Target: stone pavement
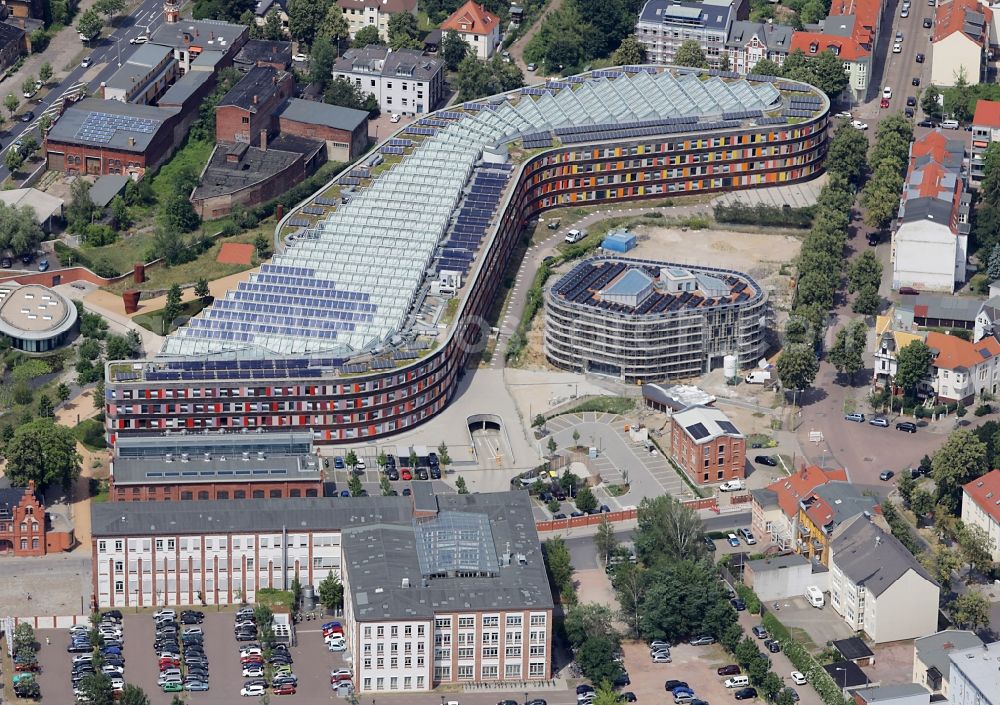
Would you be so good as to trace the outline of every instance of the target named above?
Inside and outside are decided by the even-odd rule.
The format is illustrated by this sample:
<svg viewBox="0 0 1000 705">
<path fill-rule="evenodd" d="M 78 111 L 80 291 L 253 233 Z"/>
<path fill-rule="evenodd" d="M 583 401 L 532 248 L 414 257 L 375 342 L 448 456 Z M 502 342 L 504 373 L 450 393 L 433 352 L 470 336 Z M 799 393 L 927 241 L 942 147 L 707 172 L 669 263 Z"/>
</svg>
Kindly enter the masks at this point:
<svg viewBox="0 0 1000 705">
<path fill-rule="evenodd" d="M 772 206 L 780 207 L 786 204 L 794 208 L 800 208 L 815 205 L 818 199 L 819 193 L 829 178 L 825 173 L 819 177 L 804 183 L 756 189 L 734 191 L 728 192 L 713 199 L 712 204 L 718 204 L 731 205 L 737 202 L 750 207 L 761 203 Z"/>
</svg>

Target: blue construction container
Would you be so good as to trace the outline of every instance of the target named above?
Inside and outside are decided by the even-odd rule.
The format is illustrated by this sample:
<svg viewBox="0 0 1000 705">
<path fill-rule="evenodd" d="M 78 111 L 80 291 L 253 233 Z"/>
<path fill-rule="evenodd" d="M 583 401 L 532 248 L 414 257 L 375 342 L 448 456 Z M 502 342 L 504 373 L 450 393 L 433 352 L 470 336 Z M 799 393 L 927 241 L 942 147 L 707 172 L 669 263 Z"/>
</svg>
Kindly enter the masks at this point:
<svg viewBox="0 0 1000 705">
<path fill-rule="evenodd" d="M 602 242 L 603 249 L 621 253 L 627 252 L 636 246 L 636 239 L 635 235 L 623 230 L 609 233 Z"/>
</svg>

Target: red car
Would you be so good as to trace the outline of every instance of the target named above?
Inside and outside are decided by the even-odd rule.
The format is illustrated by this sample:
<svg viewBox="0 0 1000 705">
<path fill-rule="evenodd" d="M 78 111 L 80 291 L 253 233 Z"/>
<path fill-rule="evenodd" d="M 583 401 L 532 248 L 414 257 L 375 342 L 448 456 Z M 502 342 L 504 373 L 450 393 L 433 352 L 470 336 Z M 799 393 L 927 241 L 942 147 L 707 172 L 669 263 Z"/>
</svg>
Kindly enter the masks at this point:
<svg viewBox="0 0 1000 705">
<path fill-rule="evenodd" d="M 180 667 L 180 661 L 175 659 L 159 659 L 159 667 L 161 671 L 170 668 Z"/>
<path fill-rule="evenodd" d="M 276 695 L 293 695 L 296 693 L 296 689 L 294 685 L 289 683 L 287 684 L 283 684 L 273 688 L 272 692 Z"/>
<path fill-rule="evenodd" d="M 259 655 L 251 655 L 253 656 L 242 657 L 240 660 L 241 666 L 245 667 L 245 666 L 253 664 L 263 664 L 264 662 L 263 657 Z"/>
<path fill-rule="evenodd" d="M 890 104 L 890 100 L 887 98 L 882 98 L 880 102 L 880 108 L 885 109 L 889 108 Z"/>
<path fill-rule="evenodd" d="M 731 664 L 718 668 L 717 673 L 720 677 L 721 676 L 737 675 L 741 673 L 741 668 L 737 665 Z"/>
<path fill-rule="evenodd" d="M 402 480 L 412 480 L 412 473 L 410 468 L 402 468 L 400 471 L 400 476 Z"/>
</svg>

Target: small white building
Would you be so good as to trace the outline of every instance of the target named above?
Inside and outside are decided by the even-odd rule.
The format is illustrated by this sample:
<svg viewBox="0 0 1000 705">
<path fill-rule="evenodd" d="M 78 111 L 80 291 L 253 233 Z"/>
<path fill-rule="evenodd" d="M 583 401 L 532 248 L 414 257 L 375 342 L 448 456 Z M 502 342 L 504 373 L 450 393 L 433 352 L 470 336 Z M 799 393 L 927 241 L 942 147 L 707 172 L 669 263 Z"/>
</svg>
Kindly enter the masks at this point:
<svg viewBox="0 0 1000 705">
<path fill-rule="evenodd" d="M 403 13 L 417 14 L 418 6 L 418 0 L 337 0 L 337 5 L 341 8 L 348 23 L 350 39 L 354 38 L 357 32 L 366 27 L 373 26 L 378 28 L 379 34 L 383 41 L 388 38 L 388 21 L 392 15 Z"/>
<path fill-rule="evenodd" d="M 473 0 L 469 0 L 449 16 L 441 26 L 441 32 L 455 31 L 470 47 L 478 59 L 487 60 L 491 58 L 501 43 L 500 24 L 500 17 L 486 10 Z"/>
<path fill-rule="evenodd" d="M 744 580 L 763 602 L 786 599 L 804 595 L 807 587 L 814 586 L 825 592 L 828 588 L 829 573 L 824 567 L 819 566 L 820 570 L 814 574 L 812 562 L 799 554 L 794 553 L 785 555 L 750 561 L 744 565 Z"/>
<path fill-rule="evenodd" d="M 964 524 L 981 528 L 989 537 L 992 543 L 991 552 L 993 561 L 1000 561 L 1000 503 L 1000 470 L 995 469 L 985 475 L 964 485 L 963 490 L 961 518 Z"/>
<path fill-rule="evenodd" d="M 951 654 L 951 676 L 949 700 L 950 705 L 1000 705 L 1000 670 L 997 665 L 1000 658 L 1000 642 L 993 643 Z"/>
<path fill-rule="evenodd" d="M 830 602 L 834 609 L 853 630 L 865 633 L 875 644 L 916 638 L 936 632 L 940 590 L 938 585 L 917 560 L 897 539 L 864 516 L 859 515 L 836 529 L 830 545 Z"/>
</svg>

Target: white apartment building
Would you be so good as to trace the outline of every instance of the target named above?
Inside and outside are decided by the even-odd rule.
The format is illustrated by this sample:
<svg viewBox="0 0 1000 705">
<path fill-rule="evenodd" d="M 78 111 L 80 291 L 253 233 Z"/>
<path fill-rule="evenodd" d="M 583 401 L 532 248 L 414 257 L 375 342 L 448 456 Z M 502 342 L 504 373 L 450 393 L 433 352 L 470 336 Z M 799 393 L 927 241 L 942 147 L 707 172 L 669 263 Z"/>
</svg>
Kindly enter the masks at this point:
<svg viewBox="0 0 1000 705">
<path fill-rule="evenodd" d="M 985 532 L 992 542 L 991 551 L 993 561 L 1000 561 L 1000 503 L 1000 470 L 994 469 L 985 475 L 970 482 L 963 486 L 963 493 L 961 515 L 962 522 L 969 526 L 977 526 Z"/>
<path fill-rule="evenodd" d="M 375 96 L 383 112 L 413 115 L 431 112 L 443 97 L 444 63 L 439 59 L 426 56 L 419 51 L 407 49 L 393 50 L 386 47 L 371 45 L 361 49 L 350 49 L 334 63 L 333 78 L 348 80 L 364 91 Z"/>
<path fill-rule="evenodd" d="M 342 9 L 344 16 L 348 22 L 350 39 L 354 39 L 357 32 L 368 26 L 377 26 L 382 39 L 386 40 L 388 36 L 388 21 L 392 15 L 404 12 L 416 15 L 418 8 L 418 0 L 337 0 L 337 5 Z"/>
<path fill-rule="evenodd" d="M 341 563 L 341 528 L 353 521 L 408 521 L 411 513 L 407 502 L 393 498 L 371 497 L 367 503 L 346 498 L 314 498 L 105 503 L 92 506 L 92 546 L 94 593 L 99 607 L 140 607 L 178 605 L 252 603 L 258 588 L 287 589 L 296 575 L 302 585 L 318 586 L 331 570 L 339 574 Z"/>
<path fill-rule="evenodd" d="M 830 546 L 830 597 L 833 608 L 853 630 L 865 633 L 875 644 L 924 637 L 937 631 L 939 587 L 912 554 L 894 537 L 862 514 L 836 528 Z"/>
<path fill-rule="evenodd" d="M 369 524 L 354 526 L 344 532 L 345 627 L 353 654 L 354 683 L 361 693 L 425 691 L 442 684 L 542 680 L 551 676 L 552 599 L 526 493 L 435 496 L 417 493 L 414 498 L 414 521 L 406 525 Z"/>
<path fill-rule="evenodd" d="M 1000 670 L 997 665 L 1000 660 L 1000 641 L 951 654 L 949 705 L 1000 705 Z"/>
<path fill-rule="evenodd" d="M 731 24 L 736 20 L 748 19 L 748 4 L 743 0 L 706 0 L 699 2 L 688 0 L 647 0 L 640 13 L 635 31 L 636 40 L 645 47 L 648 63 L 672 64 L 677 51 L 684 42 L 693 40 L 698 43 L 712 68 L 718 68 L 723 58 L 727 56 L 726 42 Z"/>
</svg>

